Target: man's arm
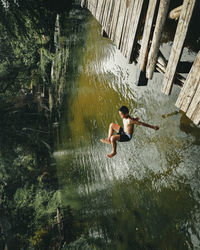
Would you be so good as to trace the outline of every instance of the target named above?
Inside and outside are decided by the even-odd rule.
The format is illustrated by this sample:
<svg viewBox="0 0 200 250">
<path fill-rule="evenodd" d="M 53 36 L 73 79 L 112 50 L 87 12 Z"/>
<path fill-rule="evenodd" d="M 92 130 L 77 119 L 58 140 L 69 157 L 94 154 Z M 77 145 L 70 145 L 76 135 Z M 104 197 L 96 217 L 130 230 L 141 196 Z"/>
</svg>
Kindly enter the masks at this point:
<svg viewBox="0 0 200 250">
<path fill-rule="evenodd" d="M 155 126 L 142 122 L 139 121 L 139 118 L 131 118 L 131 119 L 133 122 L 133 124 L 140 125 L 151 128 L 155 130 L 158 130 L 160 128 L 157 126 Z"/>
</svg>

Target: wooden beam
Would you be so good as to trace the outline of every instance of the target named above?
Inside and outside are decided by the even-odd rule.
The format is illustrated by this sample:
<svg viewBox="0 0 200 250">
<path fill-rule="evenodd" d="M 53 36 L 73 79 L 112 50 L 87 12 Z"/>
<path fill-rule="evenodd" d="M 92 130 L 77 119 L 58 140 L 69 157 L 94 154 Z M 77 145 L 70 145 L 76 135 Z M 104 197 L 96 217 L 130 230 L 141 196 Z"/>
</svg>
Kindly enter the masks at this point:
<svg viewBox="0 0 200 250">
<path fill-rule="evenodd" d="M 111 1 L 106 1 L 105 12 L 104 16 L 102 20 L 102 25 L 108 35 L 109 32 L 110 24 L 112 18 L 112 14 L 113 8 L 114 0 L 109 0 Z"/>
<path fill-rule="evenodd" d="M 135 1 L 132 17 L 131 15 L 131 20 L 129 28 L 129 32 L 127 44 L 127 49 L 125 53 L 125 55 L 129 62 L 130 62 L 131 58 L 132 52 L 134 48 L 135 39 L 138 26 L 141 13 L 144 0 L 135 0 L 134 3 Z"/>
<path fill-rule="evenodd" d="M 149 3 L 146 18 L 143 34 L 142 42 L 141 44 L 141 48 L 138 61 L 139 66 L 140 70 L 145 71 L 146 64 L 148 53 L 148 46 L 150 38 L 151 29 L 152 29 L 153 20 L 155 12 L 156 6 L 158 0 L 150 0 Z"/>
<path fill-rule="evenodd" d="M 155 70 L 158 53 L 160 44 L 161 37 L 168 11 L 170 0 L 160 0 L 160 2 L 156 24 L 154 32 L 151 46 L 150 51 L 148 56 L 148 60 L 146 70 L 146 74 L 147 78 L 151 79 L 153 75 L 154 70 Z"/>
<path fill-rule="evenodd" d="M 109 37 L 110 37 L 113 42 L 114 40 L 115 34 L 118 21 L 119 13 L 120 13 L 120 9 L 121 1 L 119 0 L 114 2 L 116 3 L 115 4 L 113 12 L 112 21 L 110 32 Z"/>
<path fill-rule="evenodd" d="M 111 0 L 110 7 L 109 5 L 109 10 L 107 16 L 107 20 L 105 24 L 105 28 L 107 32 L 108 35 L 110 33 L 110 31 L 112 24 L 112 20 L 113 12 L 115 4 L 115 0 Z"/>
<path fill-rule="evenodd" d="M 184 0 L 181 13 L 178 24 L 175 36 L 174 41 L 168 63 L 165 76 L 164 78 L 162 92 L 168 95 L 171 93 L 172 86 L 176 71 L 177 66 L 182 52 L 183 47 L 187 32 L 188 28 L 191 18 L 196 0 Z"/>
<path fill-rule="evenodd" d="M 99 23 L 102 24 L 103 19 L 105 12 L 105 6 L 107 1 L 105 0 L 103 0 L 101 11 L 99 19 Z"/>
<path fill-rule="evenodd" d="M 186 116 L 192 120 L 196 125 L 199 125 L 200 123 L 200 78 L 198 82 L 198 87 L 193 98 L 189 108 L 186 114 Z"/>
<path fill-rule="evenodd" d="M 183 111 L 186 113 L 190 105 L 192 99 L 196 91 L 198 85 L 200 68 L 200 51 L 197 55 L 192 67 L 188 75 L 185 83 L 182 88 L 175 105 Z"/>
<path fill-rule="evenodd" d="M 122 37 L 120 49 L 123 55 L 125 56 L 125 54 L 127 43 L 129 32 L 130 23 L 131 19 L 134 6 L 134 1 L 128 1 L 127 8 L 127 10 L 125 18 L 125 23 L 122 35 Z"/>
<path fill-rule="evenodd" d="M 116 30 L 114 40 L 115 45 L 116 43 L 117 48 L 121 47 L 120 46 L 122 34 L 123 29 L 124 25 L 125 17 L 127 9 L 126 5 L 126 1 L 122 0 L 121 0 L 120 13 L 119 17 L 118 18 L 118 22 Z"/>
<path fill-rule="evenodd" d="M 171 11 L 170 10 L 169 18 L 171 19 L 175 19 L 176 21 L 179 17 L 181 13 L 182 7 L 182 5 L 176 8 Z"/>
<path fill-rule="evenodd" d="M 112 5 L 112 1 L 106 1 L 105 12 L 103 17 L 102 22 L 101 24 L 103 28 L 106 32 L 107 33 L 108 32 L 107 27 L 108 22 L 110 14 L 110 6 Z"/>
<path fill-rule="evenodd" d="M 98 2 L 96 14 L 95 18 L 100 22 L 101 12 L 102 14 L 103 4 L 104 0 L 98 0 Z M 90 10 L 89 7 L 88 9 Z"/>
<path fill-rule="evenodd" d="M 98 3 L 98 0 L 92 0 L 88 1 L 90 11 L 94 17 L 96 16 L 96 12 Z"/>
</svg>

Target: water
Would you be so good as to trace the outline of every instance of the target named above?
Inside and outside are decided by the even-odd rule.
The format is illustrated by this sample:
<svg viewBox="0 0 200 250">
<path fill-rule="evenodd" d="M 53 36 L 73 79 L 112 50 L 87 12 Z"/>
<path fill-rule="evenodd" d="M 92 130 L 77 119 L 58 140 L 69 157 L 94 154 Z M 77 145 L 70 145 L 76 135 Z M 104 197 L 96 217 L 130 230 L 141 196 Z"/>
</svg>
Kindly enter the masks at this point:
<svg viewBox="0 0 200 250">
<path fill-rule="evenodd" d="M 200 183 L 200 167 L 199 160 L 200 138 L 200 129 L 193 124 L 185 115 L 177 110 L 175 103 L 180 90 L 178 86 L 173 87 L 172 96 L 166 96 L 161 93 L 162 77 L 159 73 L 155 73 L 153 79 L 149 81 L 147 87 L 138 87 L 134 84 L 137 67 L 134 63 L 130 65 L 109 39 L 102 38 L 100 26 L 94 18 L 85 10 L 74 9 L 70 13 L 70 20 L 64 19 L 63 39 L 69 47 L 69 62 L 67 66 L 67 72 L 65 90 L 66 98 L 64 105 L 60 128 L 55 137 L 56 147 L 54 154 L 57 164 L 57 173 L 63 208 L 71 206 L 78 214 L 87 236 L 94 241 L 96 246 L 103 249 L 200 249 L 200 195 L 199 191 Z M 127 143 L 118 143 L 116 156 L 111 159 L 106 159 L 106 154 L 111 152 L 111 146 L 102 144 L 99 139 L 107 137 L 108 127 L 111 122 L 123 125 L 118 113 L 118 108 L 123 105 L 128 106 L 132 115 L 137 116 L 143 121 L 160 127 L 158 132 L 141 126 L 136 126 L 132 140 Z M 169 45 L 163 44 L 164 53 L 168 54 Z M 69 22 L 73 19 L 73 24 Z"/>
</svg>

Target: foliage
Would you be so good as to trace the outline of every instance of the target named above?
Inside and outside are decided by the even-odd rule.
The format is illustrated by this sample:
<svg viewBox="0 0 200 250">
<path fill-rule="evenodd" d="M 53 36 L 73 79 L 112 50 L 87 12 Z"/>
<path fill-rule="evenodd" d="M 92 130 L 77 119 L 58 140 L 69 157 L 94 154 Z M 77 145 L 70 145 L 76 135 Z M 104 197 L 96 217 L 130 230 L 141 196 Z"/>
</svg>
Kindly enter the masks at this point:
<svg viewBox="0 0 200 250">
<path fill-rule="evenodd" d="M 89 244 L 91 243 L 88 243 L 87 239 L 82 236 L 79 239 L 67 245 L 66 242 L 63 246 L 61 250 L 92 250 L 97 249 Z"/>
<path fill-rule="evenodd" d="M 0 248 L 4 249 L 7 245 L 8 249 L 59 249 L 64 241 L 71 242 L 79 235 L 81 230 L 74 220 L 74 215 L 70 208 L 63 212 L 65 218 L 62 222 L 65 228 L 66 235 L 60 232 L 56 214 L 61 204 L 56 175 L 55 163 L 51 154 L 53 150 L 52 133 L 53 116 L 59 118 L 52 111 L 50 99 L 54 100 L 53 104 L 61 105 L 63 83 L 67 69 L 68 51 L 59 34 L 55 32 L 56 13 L 44 0 L 21 0 L 15 1 L 9 0 L 5 2 L 0 1 L 0 112 L 1 119 L 0 124 L 1 135 L 0 140 L 0 228 L 2 235 L 0 239 Z M 58 42 L 57 48 L 54 44 L 55 35 Z M 72 232 L 78 226 L 77 234 Z M 54 75 L 50 76 L 52 68 Z"/>
<path fill-rule="evenodd" d="M 0 50 L 1 54 L 0 59 L 0 93 L 14 95 L 19 92 L 23 92 L 30 88 L 31 80 L 31 70 L 37 68 L 41 54 L 40 48 L 44 47 L 48 50 L 52 47 L 51 40 L 48 38 L 53 36 L 55 19 L 56 13 L 44 8 L 42 1 L 13 1 L 6 1 L 7 5 L 3 4 L 3 1 L 0 2 L 0 38 L 1 36 L 0 45 Z M 41 75 L 41 72 L 37 70 L 36 74 Z"/>
</svg>

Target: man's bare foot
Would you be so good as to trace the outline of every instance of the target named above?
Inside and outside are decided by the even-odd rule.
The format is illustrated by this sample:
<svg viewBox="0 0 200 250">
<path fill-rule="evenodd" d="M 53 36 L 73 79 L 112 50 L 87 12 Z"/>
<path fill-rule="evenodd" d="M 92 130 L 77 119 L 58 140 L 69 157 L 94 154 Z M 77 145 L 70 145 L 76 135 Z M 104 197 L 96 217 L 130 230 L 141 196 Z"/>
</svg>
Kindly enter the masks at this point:
<svg viewBox="0 0 200 250">
<path fill-rule="evenodd" d="M 111 144 L 111 143 L 108 138 L 104 139 L 99 140 L 103 143 L 107 144 Z"/>
<path fill-rule="evenodd" d="M 113 153 L 107 155 L 107 158 L 111 158 L 117 154 L 113 152 Z"/>
</svg>

